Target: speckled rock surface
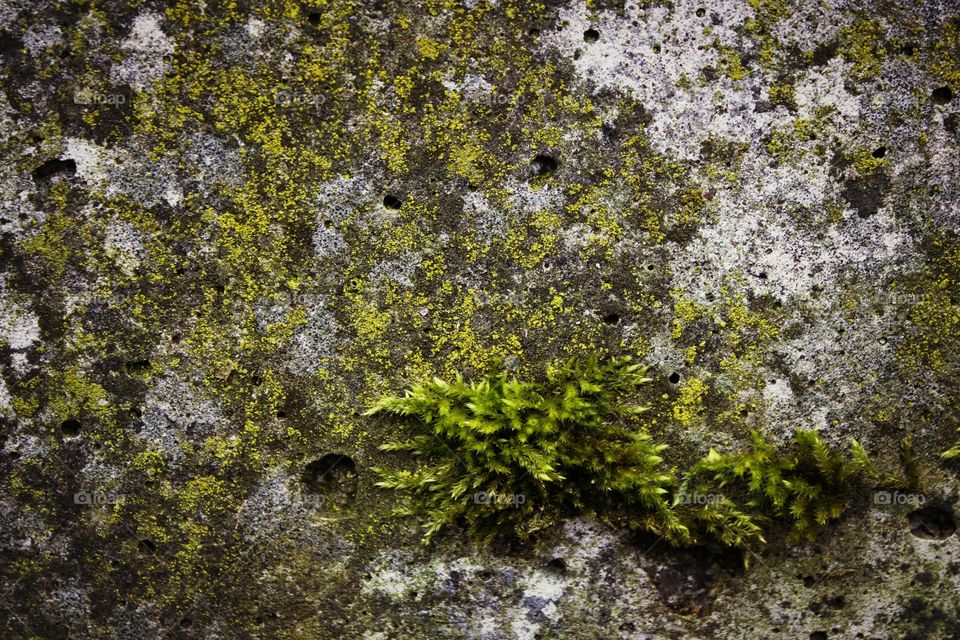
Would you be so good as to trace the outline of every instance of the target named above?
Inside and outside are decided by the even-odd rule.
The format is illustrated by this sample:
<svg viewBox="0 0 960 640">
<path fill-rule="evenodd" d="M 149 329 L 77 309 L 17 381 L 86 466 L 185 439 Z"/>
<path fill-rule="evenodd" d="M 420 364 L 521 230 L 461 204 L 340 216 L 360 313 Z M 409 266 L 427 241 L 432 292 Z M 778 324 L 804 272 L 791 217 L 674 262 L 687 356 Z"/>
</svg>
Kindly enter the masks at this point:
<svg viewBox="0 0 960 640">
<path fill-rule="evenodd" d="M 751 0 L 616 2 L 261 0 L 0 0 L 0 475 L 0 638 L 461 638 L 474 640 L 730 638 L 960 639 L 960 536 L 955 534 L 960 470 L 940 455 L 960 439 L 960 96 L 960 7 L 953 0 L 905 2 Z M 397 496 L 377 487 L 371 467 L 399 464 L 377 446 L 399 435 L 398 422 L 361 415 L 373 400 L 427 376 L 478 375 L 499 364 L 521 376 L 537 376 L 549 362 L 595 354 L 631 354 L 653 367 L 645 398 L 649 432 L 670 445 L 665 462 L 681 470 L 710 449 L 737 451 L 757 428 L 784 446 L 796 429 L 816 428 L 837 448 L 855 436 L 884 468 L 898 470 L 898 443 L 912 436 L 923 492 L 891 495 L 857 487 L 845 516 L 810 543 L 788 544 L 779 532 L 743 556 L 707 548 L 675 549 L 590 517 L 573 519 L 526 546 L 478 547 L 454 527 L 423 547 L 416 521 L 389 517 Z"/>
</svg>

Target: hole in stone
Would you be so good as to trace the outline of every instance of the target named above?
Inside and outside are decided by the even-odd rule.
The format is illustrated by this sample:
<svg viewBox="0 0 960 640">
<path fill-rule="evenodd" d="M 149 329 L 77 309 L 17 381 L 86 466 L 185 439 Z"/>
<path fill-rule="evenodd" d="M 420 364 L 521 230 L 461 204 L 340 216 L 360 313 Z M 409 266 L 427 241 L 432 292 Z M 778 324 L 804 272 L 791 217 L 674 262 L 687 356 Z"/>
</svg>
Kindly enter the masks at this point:
<svg viewBox="0 0 960 640">
<path fill-rule="evenodd" d="M 281 410 L 276 411 L 276 416 L 279 420 L 280 419 L 286 418 L 287 415 L 285 411 Z"/>
<path fill-rule="evenodd" d="M 675 384 L 679 383 L 679 382 L 681 378 L 680 374 L 678 372 L 675 372 L 671 373 L 668 379 L 670 383 Z"/>
<path fill-rule="evenodd" d="M 603 322 L 609 325 L 614 325 L 619 323 L 620 319 L 619 315 L 616 313 L 609 313 L 603 316 Z"/>
<path fill-rule="evenodd" d="M 812 576 L 808 575 L 802 577 L 803 583 L 805 587 L 810 588 L 818 581 Z"/>
<path fill-rule="evenodd" d="M 952 511 L 936 505 L 929 505 L 908 513 L 909 526 L 912 534 L 918 537 L 926 539 L 944 539 L 953 535 L 956 531 L 957 525 Z"/>
<path fill-rule="evenodd" d="M 648 264 L 646 268 L 647 268 L 648 271 L 654 271 L 655 269 L 655 265 L 651 263 L 652 264 Z"/>
<path fill-rule="evenodd" d="M 585 31 L 583 35 L 584 41 L 588 43 L 593 43 L 598 41 L 600 36 L 599 31 L 595 29 L 591 28 Z"/>
<path fill-rule="evenodd" d="M 901 52 L 904 56 L 908 57 L 912 57 L 915 51 L 915 46 L 908 44 L 902 47 Z"/>
<path fill-rule="evenodd" d="M 558 163 L 556 159 L 551 156 L 543 154 L 538 154 L 532 161 L 531 165 L 534 175 L 539 176 L 544 176 L 553 173 L 558 167 Z"/>
<path fill-rule="evenodd" d="M 563 558 L 559 557 L 555 557 L 548 562 L 547 566 L 551 569 L 561 573 L 565 573 L 567 569 L 567 564 Z"/>
<path fill-rule="evenodd" d="M 180 626 L 184 628 L 188 628 L 192 626 L 193 622 L 190 618 L 185 618 L 180 621 Z"/>
<path fill-rule="evenodd" d="M 310 24 L 316 26 L 320 24 L 321 19 L 321 15 L 317 12 L 310 12 L 307 17 Z"/>
<path fill-rule="evenodd" d="M 951 102 L 953 95 L 951 88 L 947 86 L 943 86 L 936 89 L 932 92 L 931 97 L 932 101 L 936 104 L 943 105 Z"/>
<path fill-rule="evenodd" d="M 883 158 L 886 154 L 887 149 L 883 145 L 874 150 L 871 155 L 875 158 Z"/>
<path fill-rule="evenodd" d="M 758 277 L 762 280 L 767 280 L 768 276 L 769 275 L 765 272 L 760 272 L 758 275 Z"/>
<path fill-rule="evenodd" d="M 530 28 L 527 33 L 529 37 L 535 38 L 539 37 L 540 33 L 541 33 L 539 29 L 535 28 Z"/>
<path fill-rule="evenodd" d="M 78 435 L 82 426 L 79 420 L 73 419 L 67 419 L 61 423 L 61 430 L 63 434 L 68 437 L 74 437 Z"/>
<path fill-rule="evenodd" d="M 384 197 L 383 202 L 384 206 L 389 209 L 400 209 L 402 204 L 401 200 L 392 194 L 388 194 Z"/>
<path fill-rule="evenodd" d="M 704 8 L 698 8 L 695 13 L 697 17 L 704 17 L 706 12 Z"/>
<path fill-rule="evenodd" d="M 142 539 L 138 541 L 138 548 L 141 552 L 153 554 L 156 550 L 156 546 L 154 542 L 148 539 Z"/>
<path fill-rule="evenodd" d="M 302 481 L 309 489 L 318 492 L 326 488 L 340 484 L 346 477 L 354 475 L 356 470 L 356 465 L 352 458 L 344 454 L 330 453 L 306 465 L 302 477 Z"/>
<path fill-rule="evenodd" d="M 251 381 L 254 386 L 259 386 L 262 384 L 263 380 L 259 375 L 253 375 Z"/>
<path fill-rule="evenodd" d="M 151 363 L 147 358 L 142 360 L 132 361 L 125 363 L 125 366 L 128 373 L 135 374 L 141 374 L 146 372 L 151 368 Z"/>
<path fill-rule="evenodd" d="M 809 635 L 810 640 L 827 640 L 828 636 L 826 632 L 822 631 L 815 631 Z"/>
<path fill-rule="evenodd" d="M 76 176 L 77 167 L 76 162 L 71 159 L 62 160 L 60 159 L 51 159 L 41 165 L 32 172 L 32 176 L 35 181 L 44 180 L 58 174 L 62 174 L 69 178 Z"/>
</svg>

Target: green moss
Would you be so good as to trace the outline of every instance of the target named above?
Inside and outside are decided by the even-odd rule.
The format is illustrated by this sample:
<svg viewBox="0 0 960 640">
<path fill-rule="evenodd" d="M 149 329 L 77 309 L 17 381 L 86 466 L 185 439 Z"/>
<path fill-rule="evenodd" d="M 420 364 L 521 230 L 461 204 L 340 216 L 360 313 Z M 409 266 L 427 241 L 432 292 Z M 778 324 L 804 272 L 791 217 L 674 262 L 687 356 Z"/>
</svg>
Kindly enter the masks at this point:
<svg viewBox="0 0 960 640">
<path fill-rule="evenodd" d="M 785 83 L 773 84 L 769 89 L 769 95 L 771 106 L 783 105 L 792 110 L 796 110 L 797 107 L 795 89 L 792 84 Z"/>
<path fill-rule="evenodd" d="M 680 395 L 673 407 L 673 419 L 684 428 L 689 428 L 703 411 L 703 402 L 709 386 L 700 378 L 691 378 L 683 383 L 680 388 Z"/>
<path fill-rule="evenodd" d="M 656 443 L 632 417 L 648 410 L 631 399 L 637 387 L 649 381 L 645 369 L 620 358 L 601 365 L 594 358 L 579 366 L 572 360 L 562 368 L 548 370 L 545 382 L 522 382 L 498 372 L 471 384 L 458 377 L 450 384 L 438 378 L 414 386 L 402 396 L 381 398 L 366 414 L 392 413 L 412 422 L 410 437 L 381 446 L 384 450 L 412 454 L 421 464 L 414 471 L 377 468 L 381 487 L 409 492 L 412 500 L 394 513 L 424 517 L 424 544 L 444 528 L 461 521 L 473 535 L 487 542 L 501 537 L 528 537 L 557 523 L 561 518 L 591 510 L 616 517 L 625 525 L 657 533 L 673 544 L 690 544 L 705 539 L 736 547 L 764 541 L 760 525 L 772 518 L 790 521 L 794 539 L 812 539 L 820 528 L 843 514 L 858 474 L 888 486 L 919 487 L 912 457 L 904 456 L 909 484 L 879 470 L 856 441 L 852 441 L 849 459 L 827 447 L 816 431 L 797 431 L 793 449 L 781 453 L 754 430 L 749 450 L 722 455 L 712 450 L 683 474 L 681 483 L 662 468 L 664 445 Z"/>
<path fill-rule="evenodd" d="M 872 78 L 880 74 L 883 62 L 889 54 L 888 43 L 885 30 L 879 21 L 866 18 L 861 16 L 856 18 L 852 25 L 841 30 L 839 52 L 847 60 L 852 63 L 854 73 L 863 78 Z"/>
<path fill-rule="evenodd" d="M 718 71 L 724 75 L 735 81 L 741 80 L 750 75 L 751 71 L 745 67 L 739 54 L 735 49 L 721 45 L 718 39 L 714 42 L 714 46 L 719 53 L 717 64 Z"/>
<path fill-rule="evenodd" d="M 856 151 L 853 156 L 853 163 L 859 174 L 863 176 L 869 176 L 889 166 L 889 161 L 885 158 L 874 157 L 871 149 L 861 148 Z"/>
<path fill-rule="evenodd" d="M 934 46 L 931 66 L 934 73 L 941 79 L 946 82 L 956 91 L 960 90 L 960 15 L 952 15 L 944 21 L 942 31 Z"/>
<path fill-rule="evenodd" d="M 498 374 L 471 385 L 458 378 L 451 384 L 438 379 L 414 387 L 402 397 L 384 398 L 367 415 L 385 412 L 416 418 L 417 430 L 412 438 L 384 445 L 385 450 L 410 452 L 432 463 L 411 472 L 379 469 L 382 487 L 411 490 L 417 495 L 416 505 L 400 513 L 426 513 L 424 542 L 459 518 L 465 519 L 471 531 L 488 539 L 507 532 L 526 537 L 557 522 L 561 517 L 587 509 L 611 510 L 622 505 L 640 509 L 636 524 L 676 541 L 689 541 L 689 530 L 676 519 L 665 498 L 671 477 L 660 469 L 662 445 L 655 445 L 649 436 L 635 426 L 628 426 L 630 418 L 646 410 L 628 399 L 637 386 L 649 382 L 642 367 L 622 358 L 600 366 L 595 359 L 578 366 L 572 361 L 561 368 L 548 370 L 545 383 L 526 383 Z"/>
<path fill-rule="evenodd" d="M 820 528 L 841 516 L 848 504 L 855 475 L 865 474 L 876 481 L 900 487 L 900 482 L 893 476 L 881 473 L 870 461 L 862 447 L 855 440 L 851 442 L 851 456 L 846 458 L 826 446 L 817 431 L 800 430 L 794 433 L 795 445 L 792 451 L 780 452 L 766 442 L 759 432 L 753 431 L 751 449 L 742 452 L 722 455 L 713 450 L 685 474 L 682 492 L 696 491 L 699 495 L 713 495 L 723 492 L 724 500 L 730 499 L 729 493 L 742 502 L 747 513 L 754 509 L 754 519 L 762 520 L 768 514 L 791 521 L 791 536 L 794 540 L 813 539 Z"/>
</svg>

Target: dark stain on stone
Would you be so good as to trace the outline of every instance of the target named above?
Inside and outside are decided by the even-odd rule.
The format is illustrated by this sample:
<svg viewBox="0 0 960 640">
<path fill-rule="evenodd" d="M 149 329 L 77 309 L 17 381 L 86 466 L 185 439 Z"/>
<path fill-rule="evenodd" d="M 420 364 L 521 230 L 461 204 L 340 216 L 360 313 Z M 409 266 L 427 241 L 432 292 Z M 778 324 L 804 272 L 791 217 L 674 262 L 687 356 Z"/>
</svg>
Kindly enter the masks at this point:
<svg viewBox="0 0 960 640">
<path fill-rule="evenodd" d="M 884 202 L 885 194 L 889 185 L 889 180 L 882 174 L 878 173 L 870 176 L 861 177 L 847 181 L 842 192 L 843 197 L 857 212 L 858 216 L 865 219 L 876 214 Z"/>
<path fill-rule="evenodd" d="M 721 550 L 702 547 L 678 550 L 656 548 L 644 554 L 643 568 L 653 582 L 665 605 L 672 610 L 684 615 L 705 616 L 710 613 L 722 578 L 729 577 L 742 570 L 742 555 L 739 551 L 727 549 Z"/>
</svg>

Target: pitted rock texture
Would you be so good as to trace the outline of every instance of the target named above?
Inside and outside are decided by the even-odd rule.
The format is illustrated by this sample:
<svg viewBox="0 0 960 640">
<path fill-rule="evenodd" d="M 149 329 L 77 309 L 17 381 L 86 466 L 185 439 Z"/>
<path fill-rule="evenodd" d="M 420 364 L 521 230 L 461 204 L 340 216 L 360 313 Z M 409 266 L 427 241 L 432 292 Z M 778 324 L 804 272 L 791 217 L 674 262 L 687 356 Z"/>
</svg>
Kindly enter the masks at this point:
<svg viewBox="0 0 960 640">
<path fill-rule="evenodd" d="M 525 0 L 6 0 L 0 3 L 0 502 L 0 638 L 442 638 L 532 640 L 554 638 L 960 638 L 960 536 L 956 535 L 958 467 L 940 455 L 960 439 L 960 171 L 960 7 L 953 0 L 808 2 L 780 0 L 529 2 Z M 911 436 L 923 491 L 906 494 L 856 489 L 847 514 L 810 543 L 790 544 L 776 531 L 766 545 L 737 555 L 709 548 L 675 550 L 586 514 L 524 546 L 479 547 L 453 525 L 425 548 L 415 521 L 390 517 L 398 496 L 375 486 L 374 467 L 398 464 L 378 447 L 400 435 L 400 423 L 362 414 L 373 401 L 429 376 L 478 376 L 500 366 L 521 377 L 539 375 L 548 363 L 595 355 L 632 355 L 651 367 L 646 427 L 669 446 L 665 464 L 683 469 L 708 451 L 742 449 L 755 428 L 783 446 L 796 429 L 816 428 L 837 448 L 855 436 L 882 467 L 899 472 L 899 442 Z"/>
</svg>

